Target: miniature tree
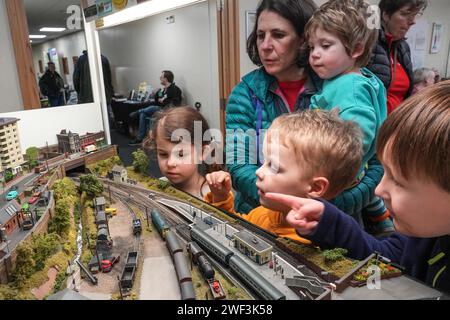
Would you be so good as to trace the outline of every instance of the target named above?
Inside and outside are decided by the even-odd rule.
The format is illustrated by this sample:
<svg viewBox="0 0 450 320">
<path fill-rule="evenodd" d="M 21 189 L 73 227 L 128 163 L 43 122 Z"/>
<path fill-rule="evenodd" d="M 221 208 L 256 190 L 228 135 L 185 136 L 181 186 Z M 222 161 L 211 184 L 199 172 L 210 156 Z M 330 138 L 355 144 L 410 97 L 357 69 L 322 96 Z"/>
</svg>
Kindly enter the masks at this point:
<svg viewBox="0 0 450 320">
<path fill-rule="evenodd" d="M 32 168 L 36 167 L 38 164 L 39 149 L 36 147 L 29 147 L 26 151 L 25 159 L 29 162 L 29 167 Z"/>
<path fill-rule="evenodd" d="M 145 174 L 147 171 L 149 165 L 149 161 L 148 157 L 142 149 L 140 149 L 132 153 L 134 159 L 133 164 L 134 170 L 135 172 Z"/>
<path fill-rule="evenodd" d="M 54 232 L 60 236 L 65 236 L 69 230 L 70 226 L 70 203 L 66 200 L 59 200 L 55 207 L 55 213 L 52 219 L 50 220 L 48 230 L 50 233 Z"/>
<path fill-rule="evenodd" d="M 61 243 L 61 238 L 57 234 L 53 233 L 43 234 L 32 237 L 32 241 L 34 246 L 34 253 L 33 258 L 35 262 L 35 270 L 38 271 L 44 269 L 46 260 L 54 254 L 58 252 L 58 251 L 61 246 L 60 241 Z"/>
<path fill-rule="evenodd" d="M 7 182 L 11 181 L 14 177 L 13 173 L 12 173 L 11 169 L 7 169 L 6 171 L 5 169 L 5 182 Z"/>
<path fill-rule="evenodd" d="M 158 183 L 158 188 L 162 190 L 163 190 L 167 189 L 170 185 L 171 184 L 167 181 L 163 180 L 159 180 Z"/>
<path fill-rule="evenodd" d="M 346 257 L 345 256 L 348 252 L 348 250 L 341 248 L 334 248 L 336 249 L 329 250 L 325 250 L 322 254 L 326 263 L 331 263 L 342 260 Z"/>
<path fill-rule="evenodd" d="M 99 181 L 95 175 L 89 174 L 90 175 L 85 175 L 80 177 L 80 187 L 79 187 L 81 192 L 85 192 L 90 198 L 94 198 L 102 194 L 102 193 L 104 189 L 103 184 Z"/>
<path fill-rule="evenodd" d="M 29 278 L 34 272 L 35 268 L 35 262 L 33 258 L 33 248 L 28 240 L 17 247 L 16 251 L 17 255 L 16 266 L 13 274 L 16 285 L 19 287 L 24 284 L 25 280 Z"/>
<path fill-rule="evenodd" d="M 58 181 L 54 184 L 52 188 L 54 192 L 55 199 L 57 200 L 64 199 L 71 196 L 75 197 L 77 194 L 77 190 L 76 186 L 72 180 L 68 178 L 64 178 L 64 179 Z"/>
</svg>

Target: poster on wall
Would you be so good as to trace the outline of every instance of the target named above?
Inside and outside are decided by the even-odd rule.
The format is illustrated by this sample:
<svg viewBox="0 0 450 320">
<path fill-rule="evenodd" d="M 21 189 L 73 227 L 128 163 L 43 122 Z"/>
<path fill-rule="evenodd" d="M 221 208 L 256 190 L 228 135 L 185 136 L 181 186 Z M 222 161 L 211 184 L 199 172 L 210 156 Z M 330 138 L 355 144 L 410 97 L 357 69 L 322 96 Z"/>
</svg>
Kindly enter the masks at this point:
<svg viewBox="0 0 450 320">
<path fill-rule="evenodd" d="M 81 4 L 85 15 L 86 22 L 90 22 L 97 19 L 107 16 L 124 9 L 129 8 L 143 2 L 150 1 L 148 0 L 81 0 Z"/>
<path fill-rule="evenodd" d="M 253 30 L 254 27 L 256 22 L 256 11 L 246 11 L 246 35 L 247 39 L 248 39 Z"/>
<path fill-rule="evenodd" d="M 50 50 L 49 48 L 47 55 L 48 53 L 48 61 L 52 62 L 55 64 L 55 68 L 58 73 L 61 74 L 59 60 L 58 52 L 57 52 L 56 48 L 51 48 Z"/>
<path fill-rule="evenodd" d="M 112 5 L 112 1 L 110 0 L 98 0 L 96 1 L 97 11 L 97 16 L 99 17 L 103 17 L 110 14 L 112 11 L 113 10 Z"/>
<path fill-rule="evenodd" d="M 427 37 L 427 33 L 429 25 L 427 19 L 421 18 L 418 19 L 416 24 L 411 27 L 406 36 L 406 38 L 411 50 L 411 56 L 414 69 L 420 68 L 424 66 L 428 40 Z"/>
<path fill-rule="evenodd" d="M 440 23 L 433 23 L 433 29 L 431 43 L 430 53 L 435 54 L 440 52 L 442 46 L 444 30 L 444 25 Z"/>
</svg>

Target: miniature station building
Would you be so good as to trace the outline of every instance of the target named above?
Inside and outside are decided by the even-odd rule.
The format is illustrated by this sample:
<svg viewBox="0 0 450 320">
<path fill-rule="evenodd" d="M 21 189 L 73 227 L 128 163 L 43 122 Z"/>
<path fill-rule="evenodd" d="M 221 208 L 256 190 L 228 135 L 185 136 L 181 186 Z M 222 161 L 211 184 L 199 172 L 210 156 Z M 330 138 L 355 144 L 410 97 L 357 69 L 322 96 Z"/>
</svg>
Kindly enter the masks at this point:
<svg viewBox="0 0 450 320">
<path fill-rule="evenodd" d="M 18 128 L 17 123 L 20 120 L 16 118 L 0 118 L 0 173 L 8 169 L 11 169 L 14 175 L 22 171 L 22 164 L 26 161 L 24 161 L 21 148 Z"/>
<path fill-rule="evenodd" d="M 0 229 L 4 228 L 3 235 L 9 236 L 16 228 L 20 226 L 20 220 L 23 219 L 22 210 L 21 212 L 22 207 L 18 203 L 16 200 L 11 200 L 2 208 L 0 208 Z M 3 237 L 0 241 L 4 241 Z"/>
<path fill-rule="evenodd" d="M 67 153 L 71 154 L 76 153 L 83 151 L 86 146 L 93 145 L 97 145 L 105 140 L 105 136 L 103 131 L 95 133 L 88 133 L 82 136 L 76 133 L 68 132 L 64 129 L 57 135 L 58 145 L 58 153 Z"/>
<path fill-rule="evenodd" d="M 273 248 L 271 245 L 257 237 L 248 231 L 244 230 L 233 234 L 232 238 L 234 241 L 235 247 L 241 252 L 247 256 L 252 260 L 258 264 L 262 265 L 270 261 Z"/>
<path fill-rule="evenodd" d="M 111 174 L 112 173 L 114 183 L 115 182 L 127 182 L 128 178 L 127 170 L 122 166 L 116 165 L 112 168 Z"/>
</svg>

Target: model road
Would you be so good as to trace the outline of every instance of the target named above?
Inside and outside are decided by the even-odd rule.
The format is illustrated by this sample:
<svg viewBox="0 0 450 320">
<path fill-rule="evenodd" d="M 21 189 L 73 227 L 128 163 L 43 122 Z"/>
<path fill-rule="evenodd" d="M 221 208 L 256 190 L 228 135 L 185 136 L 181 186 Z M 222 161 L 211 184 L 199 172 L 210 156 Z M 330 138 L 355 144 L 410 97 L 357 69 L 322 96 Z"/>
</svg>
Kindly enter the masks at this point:
<svg viewBox="0 0 450 320">
<path fill-rule="evenodd" d="M 19 194 L 25 189 L 28 184 L 39 176 L 40 175 L 35 173 L 31 173 L 29 174 L 19 178 L 21 180 L 14 181 L 8 182 L 10 183 L 5 184 L 4 188 L 0 187 L 0 208 L 4 207 L 8 202 L 6 199 L 6 196 L 10 188 L 14 185 L 18 187 L 17 191 Z"/>
</svg>

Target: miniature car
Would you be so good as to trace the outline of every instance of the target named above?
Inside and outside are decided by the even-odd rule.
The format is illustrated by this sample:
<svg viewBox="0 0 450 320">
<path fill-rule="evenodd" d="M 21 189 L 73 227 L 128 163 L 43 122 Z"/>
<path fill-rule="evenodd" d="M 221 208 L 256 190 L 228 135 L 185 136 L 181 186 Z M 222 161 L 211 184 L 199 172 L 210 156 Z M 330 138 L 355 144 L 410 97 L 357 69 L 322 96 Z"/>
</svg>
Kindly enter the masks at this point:
<svg viewBox="0 0 450 320">
<path fill-rule="evenodd" d="M 22 229 L 25 230 L 29 230 L 33 228 L 33 224 L 31 220 L 26 220 L 24 221 L 23 221 L 22 225 Z"/>
<path fill-rule="evenodd" d="M 30 198 L 29 197 L 28 204 L 32 204 L 36 202 L 38 199 L 38 197 L 34 196 Z"/>
<path fill-rule="evenodd" d="M 33 193 L 33 197 L 39 198 L 41 194 L 41 192 L 39 191 L 37 191 Z"/>
<path fill-rule="evenodd" d="M 110 260 L 103 260 L 101 264 L 101 268 L 102 272 L 107 273 L 111 271 L 114 265 L 120 261 L 120 255 L 116 255 L 118 256 L 112 256 Z"/>
<path fill-rule="evenodd" d="M 22 206 L 22 211 L 26 213 L 27 212 L 29 211 L 29 205 L 26 201 Z"/>
<path fill-rule="evenodd" d="M 111 208 L 106 208 L 105 211 L 105 213 L 111 216 L 115 216 L 117 213 L 117 209 L 115 208 L 109 207 Z"/>
<path fill-rule="evenodd" d="M 14 199 L 18 197 L 18 192 L 14 190 L 10 191 L 9 191 L 6 197 L 6 200 L 9 201 Z"/>
</svg>

